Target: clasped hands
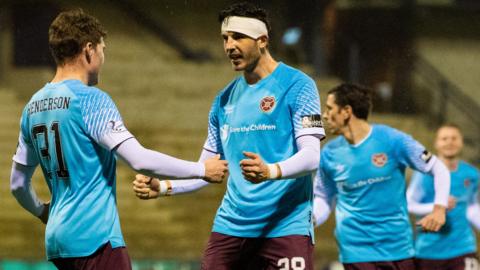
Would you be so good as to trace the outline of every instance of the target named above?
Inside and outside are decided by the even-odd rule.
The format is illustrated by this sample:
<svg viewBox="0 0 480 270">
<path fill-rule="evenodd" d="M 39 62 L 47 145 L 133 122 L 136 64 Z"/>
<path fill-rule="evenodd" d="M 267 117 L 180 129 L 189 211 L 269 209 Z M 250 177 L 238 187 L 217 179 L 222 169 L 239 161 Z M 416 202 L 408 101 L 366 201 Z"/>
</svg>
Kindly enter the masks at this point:
<svg viewBox="0 0 480 270">
<path fill-rule="evenodd" d="M 243 152 L 243 154 L 246 158 L 240 161 L 239 165 L 245 179 L 255 184 L 260 183 L 270 178 L 269 170 L 267 165 L 258 154 L 250 152 Z M 137 174 L 133 183 L 133 190 L 138 198 L 145 200 L 156 198 L 162 195 L 169 195 L 168 190 L 162 190 L 161 180 L 140 174 Z M 204 162 L 205 166 L 205 175 L 204 180 L 210 183 L 221 183 L 228 178 L 228 162 L 224 160 L 220 160 L 220 155 L 208 159 Z"/>
</svg>

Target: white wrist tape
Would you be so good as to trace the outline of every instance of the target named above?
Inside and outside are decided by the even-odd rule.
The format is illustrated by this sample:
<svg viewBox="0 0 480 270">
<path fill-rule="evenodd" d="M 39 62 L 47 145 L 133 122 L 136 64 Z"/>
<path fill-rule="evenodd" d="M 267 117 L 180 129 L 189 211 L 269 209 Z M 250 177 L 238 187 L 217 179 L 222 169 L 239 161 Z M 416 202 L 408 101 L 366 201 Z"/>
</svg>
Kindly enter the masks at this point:
<svg viewBox="0 0 480 270">
<path fill-rule="evenodd" d="M 221 32 L 222 34 L 228 32 L 235 32 L 244 34 L 254 39 L 256 39 L 262 36 L 268 36 L 268 31 L 265 23 L 258 19 L 246 17 L 234 16 L 226 17 L 222 23 Z"/>
<path fill-rule="evenodd" d="M 166 196 L 170 196 L 172 194 L 173 188 L 172 190 L 172 185 L 170 181 L 171 180 L 161 180 L 163 181 L 159 181 L 159 191 L 160 195 Z"/>
<path fill-rule="evenodd" d="M 159 191 L 160 195 L 165 195 L 167 188 L 165 181 L 159 181 Z"/>
<path fill-rule="evenodd" d="M 272 179 L 277 179 L 281 178 L 281 171 L 279 166 L 278 163 L 274 163 L 276 164 L 267 164 L 267 165 L 269 172 L 269 178 Z"/>
</svg>

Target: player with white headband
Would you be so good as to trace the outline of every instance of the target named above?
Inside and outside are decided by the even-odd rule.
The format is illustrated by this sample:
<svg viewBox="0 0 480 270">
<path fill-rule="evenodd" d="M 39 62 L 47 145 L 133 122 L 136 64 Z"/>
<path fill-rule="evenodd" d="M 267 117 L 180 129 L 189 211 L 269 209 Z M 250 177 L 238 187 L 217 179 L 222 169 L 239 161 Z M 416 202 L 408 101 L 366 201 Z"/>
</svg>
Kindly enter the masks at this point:
<svg viewBox="0 0 480 270">
<path fill-rule="evenodd" d="M 231 16 L 224 19 L 222 23 L 221 32 L 222 34 L 230 32 L 235 32 L 245 34 L 253 39 L 257 39 L 263 36 L 268 37 L 268 32 L 266 24 L 262 21 L 258 19 L 245 17 L 235 16 Z"/>
<path fill-rule="evenodd" d="M 321 121 L 319 95 L 314 81 L 302 72 L 281 62 L 274 60 L 269 51 L 269 24 L 265 11 L 249 3 L 237 3 L 222 11 L 219 17 L 225 52 L 234 70 L 244 72 L 223 89 L 214 100 L 209 117 L 208 135 L 200 160 L 220 153 L 229 163 L 229 176 L 226 193 L 214 220 L 213 230 L 202 260 L 202 269 L 313 269 L 313 227 L 312 223 L 313 175 L 317 171 L 320 155 L 320 140 L 325 136 Z M 165 194 L 178 194 L 193 191 L 208 184 L 203 180 L 172 181 L 161 181 L 138 175 L 134 183 L 134 189 L 141 199 L 155 198 Z"/>
</svg>

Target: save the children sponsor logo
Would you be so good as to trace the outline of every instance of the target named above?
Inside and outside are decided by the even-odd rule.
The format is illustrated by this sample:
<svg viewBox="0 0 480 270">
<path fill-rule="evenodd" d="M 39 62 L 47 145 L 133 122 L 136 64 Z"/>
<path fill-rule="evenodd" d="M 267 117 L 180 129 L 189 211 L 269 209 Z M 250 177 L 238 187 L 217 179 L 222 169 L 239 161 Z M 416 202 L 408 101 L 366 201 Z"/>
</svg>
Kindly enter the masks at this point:
<svg viewBox="0 0 480 270">
<path fill-rule="evenodd" d="M 342 181 L 337 182 L 336 185 L 339 190 L 351 190 L 363 187 L 369 185 L 377 184 L 380 183 L 391 180 L 393 176 L 382 176 L 378 177 L 370 178 L 366 179 L 357 181 L 356 182 Z"/>
<path fill-rule="evenodd" d="M 274 125 L 264 124 L 253 124 L 237 127 L 233 127 L 227 124 L 224 124 L 220 129 L 220 136 L 223 141 L 227 139 L 230 134 L 235 133 L 240 133 L 261 132 L 277 131 L 277 126 L 273 124 Z"/>
</svg>

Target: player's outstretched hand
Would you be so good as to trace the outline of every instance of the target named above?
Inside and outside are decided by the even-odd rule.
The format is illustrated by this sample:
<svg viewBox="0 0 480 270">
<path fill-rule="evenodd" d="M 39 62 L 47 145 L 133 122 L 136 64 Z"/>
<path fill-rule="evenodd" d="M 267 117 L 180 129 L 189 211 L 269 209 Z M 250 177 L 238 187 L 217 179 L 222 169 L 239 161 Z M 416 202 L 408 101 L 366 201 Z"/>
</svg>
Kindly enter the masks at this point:
<svg viewBox="0 0 480 270">
<path fill-rule="evenodd" d="M 133 182 L 133 190 L 138 198 L 145 200 L 153 199 L 159 197 L 160 191 L 160 180 L 140 174 L 137 174 L 135 179 Z"/>
<path fill-rule="evenodd" d="M 224 179 L 228 176 L 228 162 L 224 160 L 220 160 L 220 156 L 219 154 L 215 156 L 204 161 L 205 167 L 205 175 L 204 180 L 210 183 L 222 183 Z"/>
<path fill-rule="evenodd" d="M 244 156 L 248 158 L 240 161 L 240 166 L 243 175 L 245 179 L 253 183 L 260 183 L 264 181 L 269 179 L 269 171 L 268 167 L 259 155 L 255 153 L 249 152 L 243 152 Z"/>
<path fill-rule="evenodd" d="M 47 224 L 49 216 L 50 201 L 43 203 L 44 207 L 41 213 L 38 217 L 42 222 L 43 224 Z"/>
<path fill-rule="evenodd" d="M 432 212 L 417 222 L 417 226 L 418 225 L 422 227 L 424 231 L 431 232 L 435 232 L 439 231 L 441 227 L 445 224 L 446 218 L 446 207 L 439 205 L 434 205 L 434 208 Z"/>
</svg>

